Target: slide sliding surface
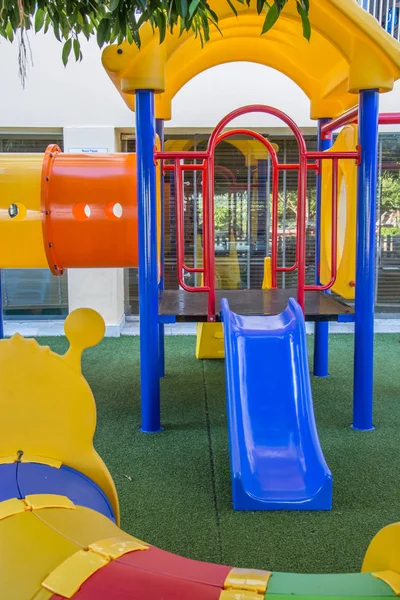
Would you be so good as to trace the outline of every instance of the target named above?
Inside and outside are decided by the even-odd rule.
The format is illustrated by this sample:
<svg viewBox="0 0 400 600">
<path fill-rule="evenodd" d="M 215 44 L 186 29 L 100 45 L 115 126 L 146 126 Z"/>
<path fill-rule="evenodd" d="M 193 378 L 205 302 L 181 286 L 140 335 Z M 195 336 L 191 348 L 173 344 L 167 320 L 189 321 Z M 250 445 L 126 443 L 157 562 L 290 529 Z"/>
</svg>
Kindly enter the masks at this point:
<svg viewBox="0 0 400 600">
<path fill-rule="evenodd" d="M 300 306 L 291 298 L 285 312 L 275 316 L 240 316 L 231 311 L 227 300 L 223 299 L 221 304 L 224 327 L 228 421 L 233 501 L 235 510 L 330 510 L 332 506 L 332 477 L 321 450 L 314 415 L 309 372 L 304 318 Z"/>
</svg>

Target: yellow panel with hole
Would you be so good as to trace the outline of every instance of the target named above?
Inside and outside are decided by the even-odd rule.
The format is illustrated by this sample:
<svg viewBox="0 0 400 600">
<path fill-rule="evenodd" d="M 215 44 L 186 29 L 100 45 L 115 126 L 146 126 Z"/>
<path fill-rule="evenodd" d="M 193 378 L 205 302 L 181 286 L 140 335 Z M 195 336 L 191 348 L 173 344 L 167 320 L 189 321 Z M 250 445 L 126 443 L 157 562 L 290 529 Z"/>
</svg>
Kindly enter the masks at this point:
<svg viewBox="0 0 400 600">
<path fill-rule="evenodd" d="M 400 575 L 400 521 L 385 527 L 378 532 L 372 540 L 365 555 L 362 567 L 362 572 L 372 572 L 393 571 Z"/>
<path fill-rule="evenodd" d="M 160 46 L 158 31 L 154 32 L 148 23 L 140 28 L 141 42 L 140 50 L 133 44 L 111 45 L 103 51 L 102 62 L 108 74 L 130 108 L 134 110 L 134 91 L 140 89 L 153 89 L 157 92 L 156 103 L 156 117 L 171 119 L 171 102 L 178 91 L 195 76 L 209 68 L 228 62 L 243 61 L 259 63 L 282 72 L 296 83 L 311 100 L 311 118 L 335 117 L 356 103 L 356 94 L 359 90 L 377 88 L 382 92 L 390 90 L 400 75 L 400 51 L 398 42 L 383 29 L 377 21 L 354 0 L 314 0 L 310 3 L 311 41 L 304 39 L 296 0 L 289 0 L 278 21 L 270 31 L 261 36 L 265 13 L 258 15 L 255 2 L 235 5 L 238 13 L 237 18 L 225 0 L 211 0 L 210 6 L 217 13 L 219 30 L 210 24 L 210 39 L 203 47 L 192 31 L 179 34 L 179 27 L 171 34 L 167 29 L 165 41 Z"/>
<path fill-rule="evenodd" d="M 338 161 L 338 217 L 337 278 L 332 290 L 347 299 L 355 299 L 356 239 L 357 162 L 347 159 Z M 324 160 L 322 168 L 321 230 L 321 250 L 320 279 L 323 284 L 327 284 L 331 278 L 331 242 L 332 220 L 332 161 Z M 350 125 L 343 128 L 331 149 L 325 152 L 336 151 L 340 152 L 355 151 L 358 143 L 357 125 Z"/>
<path fill-rule="evenodd" d="M 79 309 L 70 313 L 65 322 L 65 333 L 71 345 L 65 356 L 61 356 L 42 346 L 32 339 L 25 339 L 17 334 L 8 340 L 0 340 L 0 370 L 2 374 L 2 392 L 0 396 L 0 457 L 7 457 L 21 450 L 28 455 L 37 455 L 58 461 L 81 472 L 100 486 L 109 498 L 117 519 L 119 514 L 117 495 L 110 473 L 93 447 L 93 437 L 96 425 L 96 406 L 92 392 L 80 369 L 80 361 L 83 350 L 98 343 L 104 335 L 105 325 L 101 315 L 90 309 Z M 18 407 L 16 411 L 16 398 Z"/>
<path fill-rule="evenodd" d="M 43 158 L 43 154 L 0 154 L 0 266 L 10 268 L 49 268 L 43 244 L 42 229 L 41 196 L 41 173 Z"/>
<path fill-rule="evenodd" d="M 41 509 L 39 515 L 42 520 L 50 527 L 74 541 L 78 546 L 86 547 L 100 540 L 111 538 L 117 538 L 124 542 L 135 542 L 144 543 L 119 529 L 112 521 L 103 515 L 91 509 L 77 506 L 75 510 L 55 509 Z"/>
<path fill-rule="evenodd" d="M 28 510 L 0 521 L 0 579 L 2 586 L 0 597 L 9 600 L 30 600 L 40 588 L 42 580 L 63 561 L 81 548 L 49 527 L 31 511 Z M 23 565 L 23 576 L 21 576 L 21 561 Z"/>
</svg>

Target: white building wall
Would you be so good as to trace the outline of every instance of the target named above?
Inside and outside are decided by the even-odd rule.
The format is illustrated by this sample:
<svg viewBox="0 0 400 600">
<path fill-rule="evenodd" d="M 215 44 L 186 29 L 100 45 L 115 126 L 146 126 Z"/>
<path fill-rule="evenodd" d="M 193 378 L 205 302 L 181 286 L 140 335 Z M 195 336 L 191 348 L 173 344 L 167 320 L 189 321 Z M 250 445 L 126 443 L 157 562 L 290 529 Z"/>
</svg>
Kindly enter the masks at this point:
<svg viewBox="0 0 400 600">
<path fill-rule="evenodd" d="M 0 132 L 53 129 L 64 130 L 65 152 L 77 148 L 106 148 L 109 152 L 118 150 L 117 129 L 133 130 L 134 116 L 122 101 L 101 65 L 101 52 L 95 40 L 82 42 L 84 60 L 76 64 L 73 59 L 65 69 L 61 61 L 62 46 L 50 34 L 29 35 L 33 64 L 29 69 L 25 90 L 21 85 L 18 74 L 18 46 L 0 39 L 0 67 L 2 78 L 0 98 Z M 169 130 L 212 128 L 227 113 L 233 109 L 248 104 L 260 103 L 275 106 L 287 113 L 303 128 L 316 127 L 309 117 L 309 102 L 303 92 L 285 76 L 261 65 L 245 63 L 233 63 L 216 67 L 198 75 L 179 92 L 173 102 L 173 120 L 166 124 Z M 124 290 L 122 269 L 69 270 L 69 310 L 79 306 L 96 308 L 104 317 L 110 334 L 118 334 L 124 318 Z M 280 123 L 268 115 L 247 115 L 240 120 L 241 125 L 251 127 L 280 127 Z M 400 84 L 396 84 L 395 92 L 381 96 L 381 111 L 399 111 L 400 101 Z"/>
<path fill-rule="evenodd" d="M 82 307 L 92 308 L 98 311 L 104 318 L 107 330 L 107 335 L 114 336 L 119 336 L 125 321 L 124 310 L 124 269 L 108 268 L 110 269 L 68 269 L 67 273 L 68 279 L 68 299 L 69 311 Z M 66 152 L 77 151 L 92 151 L 96 150 L 114 153 L 117 149 L 116 144 L 115 130 L 113 126 L 93 127 L 79 127 L 64 127 L 64 148 Z M 80 244 L 78 239 L 71 242 Z"/>
<path fill-rule="evenodd" d="M 73 58 L 65 69 L 61 61 L 62 46 L 50 33 L 46 34 L 29 35 L 33 64 L 29 69 L 25 90 L 22 89 L 18 74 L 18 46 L 0 39 L 0 67 L 2 75 L 2 91 L 0 95 L 0 130 L 7 128 L 56 128 L 74 126 L 113 126 L 117 128 L 133 128 L 134 116 L 122 101 L 101 65 L 101 52 L 94 40 L 82 43 L 84 60 L 76 65 Z M 309 107 L 308 100 L 300 89 L 284 75 L 260 65 L 245 63 L 232 63 L 213 68 L 199 75 L 185 86 L 177 95 L 173 104 L 173 120 L 166 125 L 175 128 L 211 128 L 228 112 L 234 108 L 247 104 L 260 102 L 278 107 L 289 114 L 302 128 L 314 125 L 309 118 Z M 279 125 L 274 119 L 260 115 L 249 115 L 241 121 L 243 125 L 258 127 Z M 400 86 L 396 86 L 396 92 L 382 96 L 382 111 L 396 111 L 400 103 Z"/>
</svg>

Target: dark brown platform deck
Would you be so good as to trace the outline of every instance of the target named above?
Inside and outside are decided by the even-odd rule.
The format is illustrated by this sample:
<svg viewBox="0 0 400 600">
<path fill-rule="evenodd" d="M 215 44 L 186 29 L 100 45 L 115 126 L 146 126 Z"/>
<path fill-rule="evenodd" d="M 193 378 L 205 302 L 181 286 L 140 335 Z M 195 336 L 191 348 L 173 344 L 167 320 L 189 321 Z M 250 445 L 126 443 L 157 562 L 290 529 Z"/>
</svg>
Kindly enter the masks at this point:
<svg viewBox="0 0 400 600">
<path fill-rule="evenodd" d="M 221 298 L 227 298 L 232 311 L 244 315 L 269 315 L 278 314 L 285 310 L 289 297 L 297 297 L 297 289 L 280 289 L 278 290 L 217 290 L 217 312 L 219 312 Z M 198 322 L 207 320 L 207 293 L 192 293 L 179 290 L 165 290 L 160 300 L 159 310 L 160 318 L 164 317 L 168 320 L 175 316 L 177 322 Z M 350 320 L 354 312 L 353 308 L 328 294 L 317 292 L 307 292 L 305 311 L 307 321 L 327 321 Z"/>
</svg>

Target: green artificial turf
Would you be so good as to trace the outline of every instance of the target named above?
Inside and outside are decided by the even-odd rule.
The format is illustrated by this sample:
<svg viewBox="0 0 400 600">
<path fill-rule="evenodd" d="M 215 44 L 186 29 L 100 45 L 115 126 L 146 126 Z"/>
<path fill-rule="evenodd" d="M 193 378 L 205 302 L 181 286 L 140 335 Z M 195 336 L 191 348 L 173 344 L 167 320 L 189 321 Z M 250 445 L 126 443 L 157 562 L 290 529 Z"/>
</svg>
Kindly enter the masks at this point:
<svg viewBox="0 0 400 600">
<path fill-rule="evenodd" d="M 398 335 L 376 335 L 375 386 L 375 431 L 366 433 L 351 431 L 352 400 L 353 335 L 330 335 L 330 378 L 312 379 L 313 395 L 318 429 L 324 454 L 333 475 L 334 491 L 332 512 L 234 512 L 231 505 L 230 476 L 225 406 L 224 361 L 197 361 L 194 355 L 195 337 L 166 337 L 166 361 L 167 377 L 161 382 L 163 433 L 150 435 L 139 432 L 139 338 L 106 339 L 97 347 L 84 352 L 83 369 L 97 401 L 99 422 L 94 444 L 111 471 L 120 497 L 122 527 L 134 535 L 160 547 L 192 558 L 238 566 L 297 572 L 342 572 L 359 571 L 368 543 L 380 528 L 400 519 L 400 348 Z M 66 341 L 62 338 L 40 338 L 40 343 L 49 345 L 58 352 L 66 350 Z"/>
</svg>

